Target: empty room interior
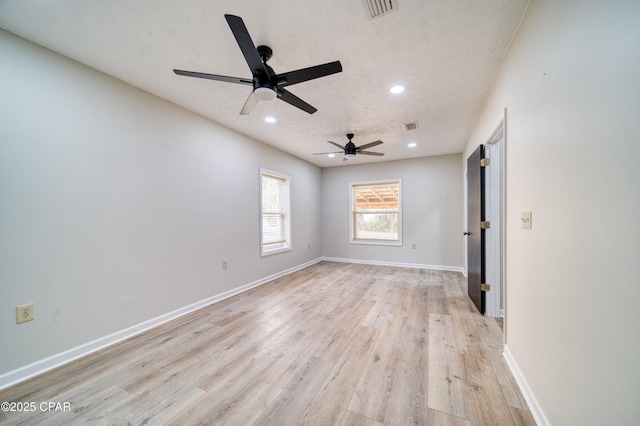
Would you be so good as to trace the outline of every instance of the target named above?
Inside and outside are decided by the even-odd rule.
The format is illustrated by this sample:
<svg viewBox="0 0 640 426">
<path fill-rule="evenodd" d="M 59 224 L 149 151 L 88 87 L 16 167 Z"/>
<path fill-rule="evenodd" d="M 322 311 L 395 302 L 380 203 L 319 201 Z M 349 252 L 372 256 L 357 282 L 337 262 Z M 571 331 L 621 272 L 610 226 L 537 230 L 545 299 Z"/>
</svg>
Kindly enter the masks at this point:
<svg viewBox="0 0 640 426">
<path fill-rule="evenodd" d="M 2 0 L 0 10 L 0 424 L 96 424 L 629 425 L 640 422 L 640 280 L 634 268 L 640 259 L 640 2 L 633 0 L 485 0 L 333 0 L 317 4 L 290 0 L 259 1 L 127 2 Z"/>
</svg>

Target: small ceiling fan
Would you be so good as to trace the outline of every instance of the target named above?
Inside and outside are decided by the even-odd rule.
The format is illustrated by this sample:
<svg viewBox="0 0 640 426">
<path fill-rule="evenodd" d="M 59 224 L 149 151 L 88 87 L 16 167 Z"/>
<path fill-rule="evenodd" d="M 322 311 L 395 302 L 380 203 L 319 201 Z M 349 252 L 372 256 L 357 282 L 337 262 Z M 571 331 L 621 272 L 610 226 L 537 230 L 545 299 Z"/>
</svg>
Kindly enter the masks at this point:
<svg viewBox="0 0 640 426">
<path fill-rule="evenodd" d="M 252 78 L 241 78 L 174 69 L 174 73 L 178 75 L 222 81 L 226 82 L 253 86 L 253 90 L 239 114 L 248 115 L 259 101 L 273 101 L 276 97 L 312 115 L 318 110 L 284 88 L 295 84 L 337 73 L 342 71 L 341 63 L 337 61 L 289 72 L 278 74 L 267 64 L 273 53 L 271 48 L 261 45 L 256 48 L 242 19 L 237 16 L 225 14 L 225 18 L 252 73 Z"/>
<path fill-rule="evenodd" d="M 336 152 L 332 152 L 316 153 L 313 155 L 318 155 L 335 154 L 344 153 L 343 161 L 347 161 L 349 157 L 354 157 L 358 154 L 378 156 L 383 156 L 384 153 L 368 151 L 363 151 L 366 149 L 382 144 L 383 142 L 379 140 L 357 147 L 351 140 L 354 136 L 354 133 L 349 133 L 345 136 L 348 138 L 348 143 L 344 147 L 332 141 L 326 141 L 329 143 L 341 149 L 341 151 Z"/>
</svg>

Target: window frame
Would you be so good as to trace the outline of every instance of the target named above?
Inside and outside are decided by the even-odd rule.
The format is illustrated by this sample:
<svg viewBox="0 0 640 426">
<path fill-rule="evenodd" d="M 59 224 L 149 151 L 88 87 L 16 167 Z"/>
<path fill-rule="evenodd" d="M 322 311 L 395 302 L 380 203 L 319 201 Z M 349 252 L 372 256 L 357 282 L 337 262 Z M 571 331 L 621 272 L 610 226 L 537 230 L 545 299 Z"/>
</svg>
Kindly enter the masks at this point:
<svg viewBox="0 0 640 426">
<path fill-rule="evenodd" d="M 287 175 L 260 167 L 260 181 L 259 190 L 260 194 L 259 205 L 260 250 L 261 257 L 292 250 L 291 225 L 291 177 Z M 263 182 L 265 177 L 284 181 L 282 207 L 282 211 L 274 212 L 265 212 L 263 200 Z M 264 236 L 264 223 L 263 219 L 265 214 L 282 214 L 284 219 L 283 226 L 283 237 L 284 241 L 265 247 Z"/>
<path fill-rule="evenodd" d="M 349 242 L 352 244 L 389 246 L 403 246 L 402 217 L 402 179 L 393 179 L 376 181 L 354 182 L 349 184 L 349 197 L 350 201 L 349 206 Z M 356 230 L 355 228 L 357 211 L 356 210 L 356 203 L 355 188 L 361 186 L 367 186 L 384 185 L 387 184 L 398 184 L 398 206 L 397 210 L 398 224 L 397 239 L 392 240 L 380 239 L 370 239 L 356 238 Z"/>
</svg>

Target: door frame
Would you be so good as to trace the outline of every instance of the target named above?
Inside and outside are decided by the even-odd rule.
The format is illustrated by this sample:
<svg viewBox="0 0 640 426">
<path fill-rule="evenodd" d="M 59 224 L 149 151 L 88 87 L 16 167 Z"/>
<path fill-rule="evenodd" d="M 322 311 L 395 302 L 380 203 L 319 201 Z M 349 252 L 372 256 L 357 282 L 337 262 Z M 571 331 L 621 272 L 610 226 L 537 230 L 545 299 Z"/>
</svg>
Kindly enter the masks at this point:
<svg viewBox="0 0 640 426">
<path fill-rule="evenodd" d="M 499 232 L 499 253 L 494 253 L 494 247 L 487 247 L 487 257 L 497 255 L 499 259 L 498 265 L 499 265 L 500 283 L 490 283 L 492 287 L 487 297 L 487 311 L 491 310 L 492 313 L 501 312 L 503 319 L 503 343 L 506 344 L 507 316 L 507 294 L 506 245 L 507 238 L 506 227 L 507 214 L 506 205 L 506 181 L 507 165 L 506 161 L 507 153 L 507 111 L 505 107 L 500 114 L 488 138 L 486 139 L 485 146 L 492 146 L 501 139 L 501 145 L 500 156 L 498 164 L 492 163 L 490 167 L 499 167 L 499 179 L 497 183 L 494 179 L 489 179 L 485 181 L 487 185 L 485 189 L 487 194 L 491 193 L 491 186 L 500 193 L 500 204 L 499 211 L 489 213 L 492 215 L 497 213 L 499 222 L 497 228 L 492 224 L 491 228 Z M 490 208 L 489 202 L 486 207 Z"/>
<path fill-rule="evenodd" d="M 485 171 L 485 176 L 486 220 L 490 221 L 491 227 L 486 232 L 486 240 L 487 262 L 485 266 L 487 282 L 491 284 L 491 290 L 487 294 L 487 315 L 493 317 L 504 317 L 504 296 L 503 292 L 504 286 L 504 214 L 504 146 L 504 119 L 503 114 L 485 144 L 485 157 L 490 159 L 491 163 Z"/>
</svg>

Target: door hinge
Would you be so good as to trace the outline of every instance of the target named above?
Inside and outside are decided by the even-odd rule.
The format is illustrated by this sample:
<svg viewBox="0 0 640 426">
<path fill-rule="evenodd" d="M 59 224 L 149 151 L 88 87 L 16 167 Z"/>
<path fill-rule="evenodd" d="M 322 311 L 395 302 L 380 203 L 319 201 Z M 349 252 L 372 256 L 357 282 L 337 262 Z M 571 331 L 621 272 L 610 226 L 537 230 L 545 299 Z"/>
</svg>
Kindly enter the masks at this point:
<svg viewBox="0 0 640 426">
<path fill-rule="evenodd" d="M 490 284 L 486 283 L 482 283 L 481 286 L 481 291 L 487 292 L 490 291 Z"/>
<path fill-rule="evenodd" d="M 482 167 L 486 167 L 490 165 L 490 158 L 482 158 L 480 161 L 480 166 Z"/>
<path fill-rule="evenodd" d="M 481 221 L 480 225 L 481 229 L 489 229 L 490 227 L 490 222 L 488 221 Z"/>
</svg>

